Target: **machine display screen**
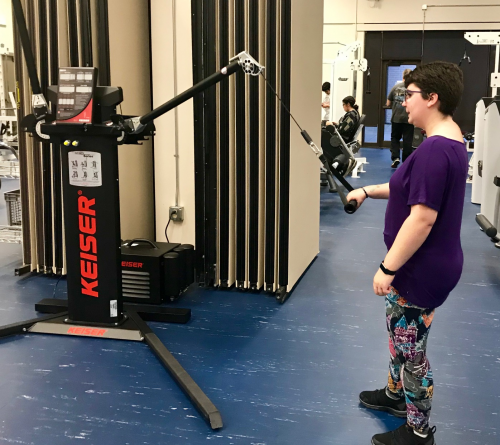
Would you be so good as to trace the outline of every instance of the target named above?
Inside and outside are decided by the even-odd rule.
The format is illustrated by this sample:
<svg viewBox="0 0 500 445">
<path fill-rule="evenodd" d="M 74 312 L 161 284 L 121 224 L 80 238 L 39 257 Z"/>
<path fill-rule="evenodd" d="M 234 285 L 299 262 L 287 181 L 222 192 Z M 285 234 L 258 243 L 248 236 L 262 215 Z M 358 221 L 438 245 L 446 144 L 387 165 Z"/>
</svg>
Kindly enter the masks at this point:
<svg viewBox="0 0 500 445">
<path fill-rule="evenodd" d="M 57 122 L 62 123 L 92 123 L 92 100 L 96 79 L 96 69 L 83 67 L 59 68 L 58 98 L 57 101 Z"/>
</svg>

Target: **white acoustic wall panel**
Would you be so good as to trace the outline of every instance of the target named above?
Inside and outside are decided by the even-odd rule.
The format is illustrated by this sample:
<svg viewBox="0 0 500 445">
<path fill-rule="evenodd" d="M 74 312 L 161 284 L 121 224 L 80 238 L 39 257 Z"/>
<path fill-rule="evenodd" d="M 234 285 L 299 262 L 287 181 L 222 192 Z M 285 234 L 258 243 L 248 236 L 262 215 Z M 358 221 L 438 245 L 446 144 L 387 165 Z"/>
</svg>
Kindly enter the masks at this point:
<svg viewBox="0 0 500 445">
<path fill-rule="evenodd" d="M 500 188 L 494 184 L 494 177 L 500 177 L 500 152 L 498 142 L 500 139 L 500 101 L 494 100 L 486 109 L 483 152 L 482 188 L 481 203 L 481 213 L 498 229 L 500 229 L 498 225 L 498 201 Z"/>
<path fill-rule="evenodd" d="M 481 204 L 482 186 L 482 176 L 479 176 L 479 165 L 482 165 L 485 136 L 484 132 L 485 128 L 485 111 L 486 107 L 485 100 L 487 98 L 483 98 L 476 104 L 475 123 L 474 148 L 473 159 L 473 177 L 471 197 L 471 202 L 475 204 Z"/>
<path fill-rule="evenodd" d="M 184 221 L 180 223 L 169 223 L 168 236 L 171 241 L 195 244 L 194 158 L 193 101 L 190 100 L 167 113 L 155 121 L 157 131 L 154 140 L 155 202 L 156 240 L 166 242 L 165 231 L 169 218 L 169 207 L 176 204 L 176 146 L 178 153 L 179 171 L 178 178 L 179 184 L 178 205 L 184 206 Z M 187 1 L 159 0 L 151 0 L 151 43 L 152 65 L 153 107 L 157 107 L 193 85 L 192 67 L 191 2 Z M 176 56 L 174 59 L 174 43 Z"/>
<path fill-rule="evenodd" d="M 315 142 L 320 145 L 320 128 L 316 111 L 321 100 L 322 28 L 316 24 L 323 22 L 323 8 L 321 2 L 312 2 L 305 0 L 293 0 L 291 14 L 292 19 L 291 72 L 291 111 L 302 127 L 306 129 Z M 291 150 L 290 169 L 290 257 L 288 291 L 290 290 L 304 272 L 319 251 L 319 161 L 305 144 L 297 128 L 292 121 L 290 129 Z"/>
</svg>

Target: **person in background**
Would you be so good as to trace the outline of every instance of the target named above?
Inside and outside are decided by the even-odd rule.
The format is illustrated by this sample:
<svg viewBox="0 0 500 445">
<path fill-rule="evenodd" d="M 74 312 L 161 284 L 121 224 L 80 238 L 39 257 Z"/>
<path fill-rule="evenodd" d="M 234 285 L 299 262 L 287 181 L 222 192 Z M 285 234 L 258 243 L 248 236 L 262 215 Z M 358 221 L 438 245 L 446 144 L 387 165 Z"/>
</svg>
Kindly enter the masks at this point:
<svg viewBox="0 0 500 445">
<path fill-rule="evenodd" d="M 404 81 L 406 77 L 411 73 L 411 69 L 405 69 L 403 73 L 403 80 L 396 83 L 388 95 L 386 106 L 392 107 L 391 130 L 391 152 L 392 168 L 397 168 L 401 161 L 400 152 L 400 141 L 403 137 L 403 146 L 402 161 L 404 162 L 408 156 L 412 153 L 412 145 L 414 130 L 414 126 L 408 122 L 408 116 L 405 108 L 402 104 L 404 101 L 405 88 Z"/>
<path fill-rule="evenodd" d="M 323 124 L 330 120 L 330 91 L 331 85 L 330 87 L 330 82 L 324 82 L 322 86 L 322 90 L 325 94 L 323 98 L 322 107 L 322 124 Z"/>
<path fill-rule="evenodd" d="M 433 62 L 416 68 L 405 79 L 406 90 L 403 105 L 408 113 L 409 122 L 425 130 L 428 136 L 392 176 L 389 183 L 360 188 L 348 193 L 347 200 L 356 200 L 359 207 L 366 198 L 388 199 L 385 217 L 384 240 L 388 251 L 372 281 L 375 295 L 385 296 L 386 324 L 389 336 L 389 371 L 386 388 L 360 392 L 360 403 L 370 409 L 388 412 L 398 417 L 406 418 L 405 423 L 395 430 L 373 436 L 372 445 L 435 445 L 434 435 L 435 427 L 430 428 L 429 424 L 434 388 L 433 374 L 426 353 L 430 330 L 436 309 L 443 304 L 461 277 L 464 259 L 460 238 L 468 165 L 468 156 L 460 129 L 452 118 L 463 93 L 463 73 L 457 65 L 445 62 Z"/>
<path fill-rule="evenodd" d="M 353 96 L 347 96 L 342 101 L 343 109 L 345 113 L 340 119 L 338 123 L 327 121 L 324 130 L 322 130 L 322 148 L 327 158 L 332 165 L 337 162 L 337 168 L 343 176 L 349 167 L 348 158 L 343 152 L 340 146 L 340 141 L 332 145 L 332 141 L 336 139 L 331 137 L 336 135 L 335 130 L 335 126 L 345 142 L 350 142 L 353 138 L 359 123 L 360 117 L 358 110 L 358 106 Z"/>
<path fill-rule="evenodd" d="M 326 129 L 330 131 L 332 134 L 334 133 L 333 126 L 336 126 L 340 134 L 345 141 L 348 142 L 352 139 L 356 130 L 360 117 L 358 110 L 359 108 L 354 97 L 352 96 L 346 96 L 342 101 L 343 109 L 345 112 L 344 116 L 341 117 L 338 123 L 334 122 L 327 121 L 325 125 Z"/>
</svg>

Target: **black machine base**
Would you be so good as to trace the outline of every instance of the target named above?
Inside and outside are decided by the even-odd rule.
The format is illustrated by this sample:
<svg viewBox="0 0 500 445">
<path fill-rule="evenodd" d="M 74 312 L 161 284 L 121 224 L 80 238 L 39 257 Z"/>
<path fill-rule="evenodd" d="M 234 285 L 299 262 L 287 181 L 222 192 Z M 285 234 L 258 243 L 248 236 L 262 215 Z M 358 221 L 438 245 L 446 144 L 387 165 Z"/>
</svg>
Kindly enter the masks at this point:
<svg viewBox="0 0 500 445">
<path fill-rule="evenodd" d="M 180 323 L 186 323 L 190 318 L 192 312 L 188 309 L 159 307 L 130 303 L 124 304 L 124 314 L 126 321 L 117 327 L 77 324 L 68 322 L 67 301 L 54 299 L 45 299 L 36 304 L 36 311 L 51 314 L 40 317 L 0 327 L 0 338 L 18 334 L 31 333 L 51 334 L 98 338 L 145 342 L 151 349 L 173 378 L 208 422 L 212 429 L 220 429 L 223 425 L 221 415 L 216 407 L 149 327 L 144 320 Z"/>
<path fill-rule="evenodd" d="M 15 276 L 21 276 L 27 273 L 31 272 L 31 266 L 29 265 L 24 265 L 20 267 L 15 269 Z"/>
<path fill-rule="evenodd" d="M 34 324 L 27 329 L 28 332 L 33 333 L 50 334 L 76 336 L 134 341 L 143 341 L 144 337 L 140 331 L 132 321 L 127 317 L 122 325 L 115 327 L 106 327 L 82 325 L 70 322 L 67 317 L 67 312 L 63 312 L 59 317 L 34 323 Z"/>
<path fill-rule="evenodd" d="M 144 304 L 124 303 L 124 310 L 137 312 L 143 320 L 150 321 L 185 324 L 191 319 L 191 311 L 190 309 L 155 306 Z M 35 304 L 35 311 L 48 314 L 58 314 L 67 311 L 67 300 L 55 299 L 44 299 Z"/>
</svg>

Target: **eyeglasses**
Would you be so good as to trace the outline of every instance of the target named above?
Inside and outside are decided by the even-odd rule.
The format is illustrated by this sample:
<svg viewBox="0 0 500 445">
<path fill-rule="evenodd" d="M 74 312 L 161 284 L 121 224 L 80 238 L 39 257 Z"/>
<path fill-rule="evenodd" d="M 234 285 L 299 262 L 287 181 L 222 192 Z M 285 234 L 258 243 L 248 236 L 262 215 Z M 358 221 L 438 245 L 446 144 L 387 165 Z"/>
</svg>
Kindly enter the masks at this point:
<svg viewBox="0 0 500 445">
<path fill-rule="evenodd" d="M 416 93 L 424 93 L 423 91 L 411 90 L 406 89 L 405 92 L 405 100 L 407 100 L 412 97 L 413 94 Z"/>
</svg>

